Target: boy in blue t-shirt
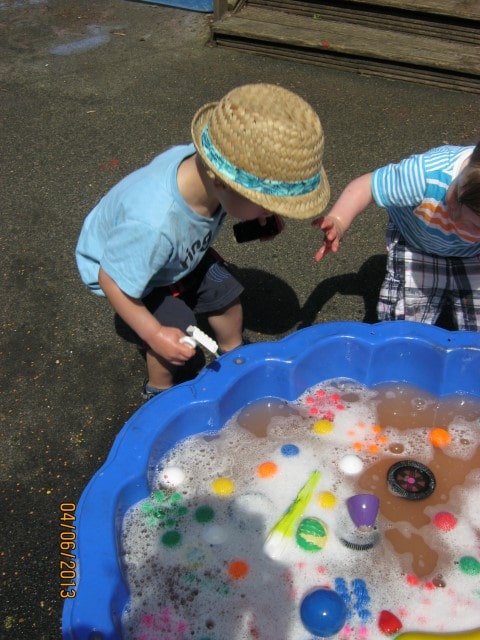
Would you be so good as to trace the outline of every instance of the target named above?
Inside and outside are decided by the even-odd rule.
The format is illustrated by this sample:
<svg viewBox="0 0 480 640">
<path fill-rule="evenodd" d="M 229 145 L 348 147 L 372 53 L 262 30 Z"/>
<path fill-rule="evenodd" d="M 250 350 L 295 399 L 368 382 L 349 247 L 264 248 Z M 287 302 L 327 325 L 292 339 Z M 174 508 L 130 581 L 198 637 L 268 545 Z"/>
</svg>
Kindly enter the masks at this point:
<svg viewBox="0 0 480 640">
<path fill-rule="evenodd" d="M 131 329 L 145 350 L 148 377 L 144 386 L 144 396 L 148 398 L 174 385 L 174 373 L 194 355 L 194 349 L 182 342 L 187 326 L 196 325 L 195 314 L 205 314 L 221 351 L 229 351 L 241 345 L 243 316 L 239 296 L 244 289 L 210 248 L 228 214 L 241 221 L 259 221 L 262 226 L 274 214 L 301 220 L 320 214 L 329 201 L 329 186 L 322 164 L 324 137 L 320 120 L 310 105 L 297 95 L 278 86 L 261 83 L 236 87 L 219 102 L 206 104 L 194 116 L 191 129 L 193 144 L 174 147 L 158 156 L 148 165 L 127 176 L 109 191 L 85 219 L 76 250 L 77 265 L 83 281 L 95 294 L 107 297 L 116 312 Z"/>
<path fill-rule="evenodd" d="M 373 202 L 386 209 L 389 217 L 387 233 L 388 269 L 381 289 L 377 309 L 379 320 L 408 320 L 435 324 L 445 302 L 451 301 L 458 329 L 477 331 L 480 326 L 480 143 L 473 147 L 443 146 L 421 154 L 411 156 L 396 164 L 391 164 L 361 176 L 347 186 L 326 216 L 314 221 L 313 225 L 324 231 L 324 242 L 314 258 L 319 262 L 327 253 L 338 251 L 340 241 L 356 217 Z"/>
</svg>

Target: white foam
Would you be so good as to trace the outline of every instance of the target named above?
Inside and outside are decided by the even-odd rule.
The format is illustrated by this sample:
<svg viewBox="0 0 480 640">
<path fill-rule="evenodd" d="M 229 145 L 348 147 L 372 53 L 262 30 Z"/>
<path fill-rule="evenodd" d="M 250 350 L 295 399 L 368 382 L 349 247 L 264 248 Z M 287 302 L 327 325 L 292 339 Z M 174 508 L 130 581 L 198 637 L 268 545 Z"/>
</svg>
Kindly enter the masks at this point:
<svg viewBox="0 0 480 640">
<path fill-rule="evenodd" d="M 381 610 L 388 610 L 401 619 L 404 630 L 449 631 L 480 627 L 480 575 L 464 575 L 455 563 L 438 568 L 446 588 L 433 588 L 430 577 L 410 582 L 404 567 L 410 558 L 397 556 L 383 533 L 394 526 L 381 515 L 377 521 L 381 541 L 368 552 L 348 548 L 340 539 L 349 535 L 350 521 L 345 518 L 345 500 L 358 491 L 356 475 L 345 474 L 338 462 L 358 447 L 357 455 L 366 469 L 382 455 L 400 458 L 388 453 L 388 443 L 397 442 L 405 447 L 400 457 L 430 459 L 434 456 L 426 428 L 403 431 L 391 426 L 381 431 L 387 443 L 382 443 L 378 453 L 372 453 L 376 440 L 376 403 L 380 395 L 357 384 L 343 380 L 328 382 L 304 394 L 293 406 L 300 415 L 271 416 L 267 437 L 257 437 L 238 425 L 235 417 L 218 434 L 193 436 L 178 445 L 160 462 L 150 498 L 132 507 L 124 519 L 122 536 L 123 558 L 132 598 L 124 618 L 125 640 L 246 640 L 254 637 L 263 640 L 311 640 L 299 618 L 299 606 L 303 595 L 313 587 L 327 585 L 341 593 L 346 600 L 350 615 L 339 639 L 385 640 L 376 623 Z M 478 536 L 480 487 L 478 470 L 467 478 L 467 487 L 453 490 L 442 508 L 459 516 L 454 531 L 445 532 L 427 525 L 416 530 L 409 521 L 394 524 L 407 536 L 419 535 L 436 548 L 443 547 L 452 557 L 473 556 L 480 560 Z M 290 537 L 279 560 L 274 562 L 262 550 L 268 533 L 286 512 L 314 470 L 320 472 L 319 484 L 301 517 L 319 518 L 327 527 L 327 542 L 322 551 L 306 552 Z M 462 460 L 470 459 L 479 445 L 480 437 L 478 426 L 460 415 L 447 425 L 452 438 L 449 454 Z M 183 470 L 185 477 L 179 486 L 158 491 L 162 487 L 161 472 L 165 467 Z M 236 488 L 231 495 L 216 495 L 211 491 L 212 480 L 220 477 L 231 479 Z M 316 433 L 311 426 L 327 412 L 334 428 L 328 433 Z M 326 491 L 336 497 L 336 506 L 327 510 L 316 497 Z M 415 396 L 411 411 L 428 410 L 432 399 Z M 264 461 L 276 464 L 276 472 L 261 478 L 257 470 Z M 297 455 L 283 456 L 280 448 L 286 443 L 297 445 Z M 383 392 L 385 397 L 395 399 L 396 387 Z M 426 507 L 425 512 L 432 519 L 439 508 Z M 243 565 L 231 565 L 236 561 L 245 561 L 248 571 L 242 576 Z M 342 402 L 330 399 L 340 393 Z"/>
</svg>

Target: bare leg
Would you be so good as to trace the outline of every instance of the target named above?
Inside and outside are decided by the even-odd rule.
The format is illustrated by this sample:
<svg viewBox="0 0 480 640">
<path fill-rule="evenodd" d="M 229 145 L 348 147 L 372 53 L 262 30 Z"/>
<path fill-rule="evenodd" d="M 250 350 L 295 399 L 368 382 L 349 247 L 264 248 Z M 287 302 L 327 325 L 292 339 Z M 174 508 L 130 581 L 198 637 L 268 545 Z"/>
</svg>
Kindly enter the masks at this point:
<svg viewBox="0 0 480 640">
<path fill-rule="evenodd" d="M 242 344 L 243 312 L 242 307 L 238 299 L 228 307 L 218 314 L 212 315 L 208 317 L 208 321 L 215 334 L 219 347 L 223 351 L 229 351 L 241 345 Z M 148 378 L 148 384 L 153 387 L 160 389 L 166 389 L 173 386 L 175 373 L 178 368 L 148 348 L 146 354 L 146 362 Z"/>
<path fill-rule="evenodd" d="M 153 387 L 160 389 L 166 389 L 172 387 L 174 374 L 177 368 L 151 350 L 149 348 L 146 353 L 146 360 L 148 379 L 148 384 Z"/>
<path fill-rule="evenodd" d="M 218 314 L 209 316 L 208 321 L 216 336 L 219 347 L 222 351 L 230 351 L 242 344 L 243 312 L 240 301 L 237 299 L 228 307 Z"/>
</svg>

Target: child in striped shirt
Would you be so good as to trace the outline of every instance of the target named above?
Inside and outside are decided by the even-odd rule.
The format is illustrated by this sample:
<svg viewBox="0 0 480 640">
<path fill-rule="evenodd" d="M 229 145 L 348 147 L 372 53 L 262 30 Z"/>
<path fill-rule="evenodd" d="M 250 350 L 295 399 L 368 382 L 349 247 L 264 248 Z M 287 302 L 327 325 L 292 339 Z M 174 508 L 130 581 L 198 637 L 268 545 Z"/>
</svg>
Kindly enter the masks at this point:
<svg viewBox="0 0 480 640">
<path fill-rule="evenodd" d="M 340 241 L 356 217 L 373 202 L 388 212 L 387 242 L 388 260 L 387 273 L 381 289 L 377 308 L 378 320 L 407 320 L 435 324 L 446 301 L 451 303 L 458 329 L 476 331 L 480 328 L 480 142 L 474 147 L 442 146 L 375 170 L 357 178 L 349 184 L 326 216 L 315 220 L 312 224 L 324 231 L 324 241 L 314 258 L 319 261 L 328 253 L 338 251 Z"/>
</svg>

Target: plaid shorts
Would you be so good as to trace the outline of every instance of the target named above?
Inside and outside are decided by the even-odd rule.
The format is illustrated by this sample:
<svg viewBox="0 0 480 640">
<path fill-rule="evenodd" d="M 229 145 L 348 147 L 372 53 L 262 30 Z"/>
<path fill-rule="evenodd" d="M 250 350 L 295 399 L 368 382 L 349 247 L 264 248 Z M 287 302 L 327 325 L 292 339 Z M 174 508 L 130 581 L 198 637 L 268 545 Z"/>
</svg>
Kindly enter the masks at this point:
<svg viewBox="0 0 480 640">
<path fill-rule="evenodd" d="M 380 292 L 377 310 L 378 320 L 406 320 L 434 324 L 438 318 L 443 306 L 447 303 L 451 304 L 458 329 L 463 330 L 477 331 L 480 324 L 480 256 L 470 258 L 446 257 L 424 253 L 406 245 L 403 237 L 393 224 L 389 224 L 387 232 L 387 241 L 388 257 L 387 274 Z"/>
</svg>

